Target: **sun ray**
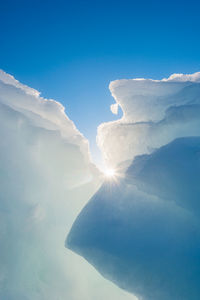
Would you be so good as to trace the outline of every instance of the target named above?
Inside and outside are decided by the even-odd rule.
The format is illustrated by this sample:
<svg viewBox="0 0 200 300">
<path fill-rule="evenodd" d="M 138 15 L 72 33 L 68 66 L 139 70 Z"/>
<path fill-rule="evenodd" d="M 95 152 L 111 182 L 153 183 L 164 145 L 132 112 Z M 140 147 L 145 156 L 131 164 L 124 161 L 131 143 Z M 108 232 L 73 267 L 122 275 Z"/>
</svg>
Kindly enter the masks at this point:
<svg viewBox="0 0 200 300">
<path fill-rule="evenodd" d="M 110 178 L 110 179 L 115 177 L 116 173 L 114 169 L 107 169 L 103 171 L 105 172 L 104 173 L 105 177 Z"/>
</svg>

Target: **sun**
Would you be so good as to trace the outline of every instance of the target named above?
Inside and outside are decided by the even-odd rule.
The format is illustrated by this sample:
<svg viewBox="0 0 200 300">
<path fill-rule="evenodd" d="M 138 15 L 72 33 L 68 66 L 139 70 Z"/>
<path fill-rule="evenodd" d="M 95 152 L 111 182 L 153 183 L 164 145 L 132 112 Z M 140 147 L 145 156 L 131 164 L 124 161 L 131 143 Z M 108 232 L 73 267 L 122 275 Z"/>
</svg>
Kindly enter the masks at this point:
<svg viewBox="0 0 200 300">
<path fill-rule="evenodd" d="M 116 174 L 114 169 L 108 169 L 104 170 L 104 175 L 108 178 L 113 178 L 115 175 Z"/>
</svg>

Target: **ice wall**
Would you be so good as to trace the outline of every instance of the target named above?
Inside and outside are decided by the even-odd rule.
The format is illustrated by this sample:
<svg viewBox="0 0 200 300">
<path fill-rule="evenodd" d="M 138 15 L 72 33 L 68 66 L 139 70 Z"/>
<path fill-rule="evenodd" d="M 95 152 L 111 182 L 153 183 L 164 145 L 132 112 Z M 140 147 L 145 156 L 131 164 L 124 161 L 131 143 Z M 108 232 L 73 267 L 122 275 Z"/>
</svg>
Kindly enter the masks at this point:
<svg viewBox="0 0 200 300">
<path fill-rule="evenodd" d="M 82 136 L 73 123 L 66 115 L 61 104 L 53 100 L 48 100 L 41 97 L 39 92 L 22 84 L 1 70 L 0 75 L 0 185 L 1 192 L 0 201 L 0 299 L 5 300 L 91 300 L 95 299 L 100 300 L 106 296 L 116 298 L 117 293 L 120 299 L 130 299 L 128 294 L 121 292 L 114 286 L 105 280 L 88 264 L 64 247 L 65 238 L 75 218 L 85 204 L 98 188 L 102 181 L 99 172 L 91 162 L 88 147 L 88 141 Z"/>
<path fill-rule="evenodd" d="M 66 246 L 89 261 L 102 275 L 123 289 L 132 293 L 142 300 L 198 300 L 200 296 L 199 279 L 200 275 L 200 147 L 200 73 L 188 75 L 176 74 L 160 81 L 141 79 L 113 81 L 109 87 L 116 101 L 115 107 L 111 106 L 112 112 L 117 113 L 117 104 L 123 109 L 123 116 L 121 120 L 100 125 L 97 138 L 107 164 L 115 168 L 115 176 L 107 180 L 84 208 L 74 223 L 66 241 Z"/>
</svg>

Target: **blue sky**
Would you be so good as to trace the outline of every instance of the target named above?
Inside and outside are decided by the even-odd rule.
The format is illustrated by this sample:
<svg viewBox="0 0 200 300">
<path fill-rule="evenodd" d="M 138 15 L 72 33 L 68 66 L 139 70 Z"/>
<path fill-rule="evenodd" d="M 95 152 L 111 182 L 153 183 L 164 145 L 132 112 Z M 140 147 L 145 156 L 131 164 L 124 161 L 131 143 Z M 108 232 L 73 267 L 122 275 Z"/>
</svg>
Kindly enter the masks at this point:
<svg viewBox="0 0 200 300">
<path fill-rule="evenodd" d="M 110 113 L 109 107 L 113 100 L 108 89 L 109 81 L 124 78 L 142 77 L 163 78 L 175 72 L 192 73 L 200 70 L 200 41 L 199 37 L 200 27 L 199 19 L 200 5 L 198 1 L 132 1 L 128 0 L 120 1 L 64 1 L 60 0 L 54 1 L 40 1 L 36 0 L 22 1 L 0 1 L 0 68 L 13 75 L 22 82 L 41 91 L 44 97 L 53 98 L 61 102 L 66 108 L 67 115 L 73 120 L 78 128 L 90 141 L 93 154 L 98 160 L 99 153 L 95 145 L 96 127 L 103 122 L 118 118 Z"/>
</svg>

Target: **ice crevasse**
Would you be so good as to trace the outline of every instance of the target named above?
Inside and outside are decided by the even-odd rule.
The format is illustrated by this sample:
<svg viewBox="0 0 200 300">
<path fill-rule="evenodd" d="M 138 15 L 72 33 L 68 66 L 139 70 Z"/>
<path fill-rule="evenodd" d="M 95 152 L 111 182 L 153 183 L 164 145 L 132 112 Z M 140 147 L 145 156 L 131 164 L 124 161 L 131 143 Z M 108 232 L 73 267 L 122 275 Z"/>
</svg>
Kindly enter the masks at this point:
<svg viewBox="0 0 200 300">
<path fill-rule="evenodd" d="M 0 181 L 1 189 L 0 214 L 0 300 L 51 300 L 60 299 L 81 300 L 106 299 L 129 300 L 137 298 L 147 300 L 198 300 L 200 295 L 199 282 L 200 270 L 200 225 L 199 221 L 200 177 L 200 73 L 189 75 L 175 74 L 164 80 L 137 79 L 113 81 L 109 86 L 116 103 L 112 110 L 116 114 L 118 105 L 122 108 L 123 117 L 118 121 L 101 124 L 98 129 L 97 140 L 107 166 L 115 169 L 113 180 L 103 180 L 102 175 L 98 169 L 91 161 L 88 142 L 67 116 L 62 105 L 56 101 L 42 98 L 39 92 L 22 84 L 12 76 L 0 71 Z"/>
</svg>

